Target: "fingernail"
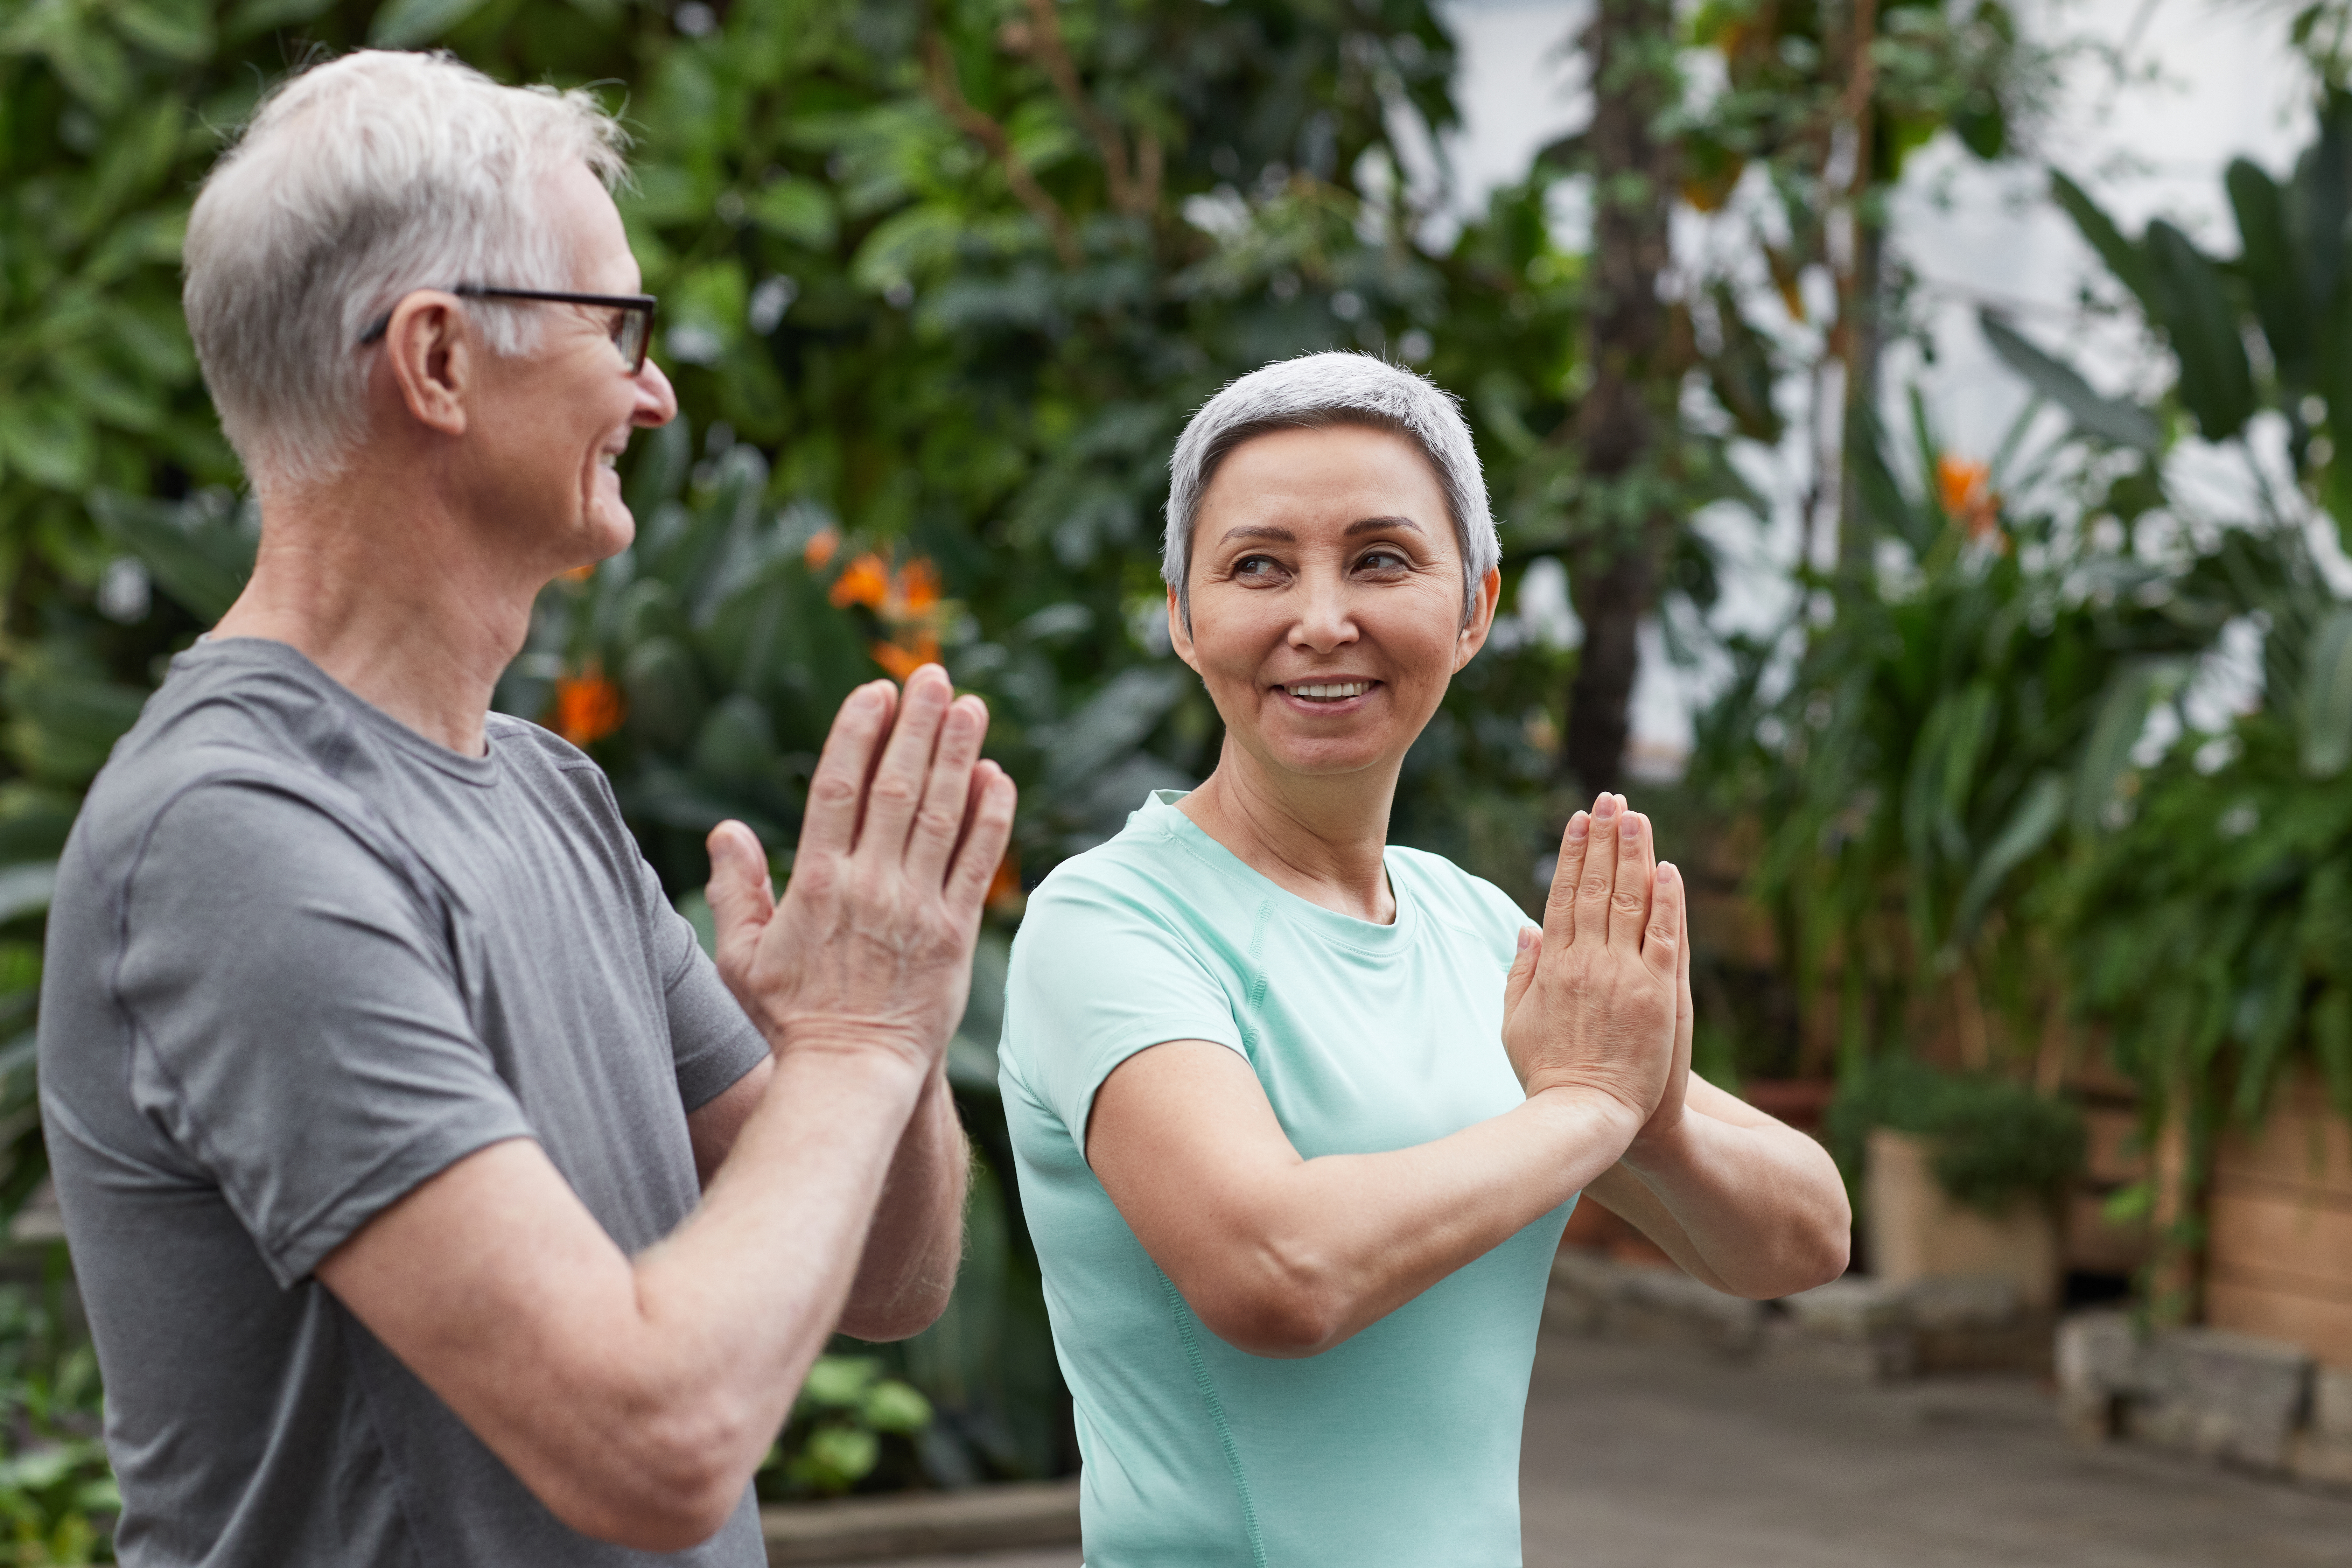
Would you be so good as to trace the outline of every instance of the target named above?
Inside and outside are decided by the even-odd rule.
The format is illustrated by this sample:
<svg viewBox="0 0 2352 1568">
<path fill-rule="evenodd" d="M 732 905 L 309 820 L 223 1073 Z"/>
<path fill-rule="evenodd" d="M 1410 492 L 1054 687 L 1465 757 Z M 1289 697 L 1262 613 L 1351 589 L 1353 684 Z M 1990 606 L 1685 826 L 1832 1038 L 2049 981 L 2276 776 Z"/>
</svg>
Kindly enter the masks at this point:
<svg viewBox="0 0 2352 1568">
<path fill-rule="evenodd" d="M 1517 951 L 1523 955 L 1534 942 L 1538 934 L 1533 927 L 1522 926 L 1517 933 Z"/>
<path fill-rule="evenodd" d="M 1622 837 L 1629 840 L 1638 837 L 1641 830 L 1642 819 L 1639 815 L 1627 812 L 1621 817 L 1620 831 Z"/>
<path fill-rule="evenodd" d="M 1661 862 L 1658 867 L 1658 879 L 1662 883 L 1679 879 L 1678 870 L 1672 862 Z"/>
<path fill-rule="evenodd" d="M 1593 814 L 1596 819 L 1605 820 L 1614 816 L 1617 809 L 1617 804 L 1613 796 L 1604 795 L 1596 805 Z"/>
<path fill-rule="evenodd" d="M 1584 811 L 1579 811 L 1572 816 L 1567 826 L 1566 837 L 1572 842 L 1582 842 L 1588 837 L 1590 830 L 1590 818 Z"/>
</svg>

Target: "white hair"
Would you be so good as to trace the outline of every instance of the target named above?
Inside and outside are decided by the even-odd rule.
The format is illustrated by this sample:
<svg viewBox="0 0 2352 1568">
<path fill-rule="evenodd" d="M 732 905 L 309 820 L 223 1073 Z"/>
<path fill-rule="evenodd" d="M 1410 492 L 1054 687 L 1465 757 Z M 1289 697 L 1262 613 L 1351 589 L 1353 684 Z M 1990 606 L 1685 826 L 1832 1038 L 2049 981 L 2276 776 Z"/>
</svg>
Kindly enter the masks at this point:
<svg viewBox="0 0 2352 1568">
<path fill-rule="evenodd" d="M 1412 440 L 1431 464 L 1445 499 L 1463 561 L 1465 621 L 1475 611 L 1480 582 L 1499 563 L 1501 550 L 1475 446 L 1455 398 L 1424 376 L 1360 352 L 1323 352 L 1276 363 L 1232 381 L 1201 407 L 1181 433 L 1172 454 L 1162 559 L 1162 577 L 1177 593 L 1180 610 L 1189 629 L 1189 567 L 1198 511 L 1219 464 L 1235 448 L 1255 437 L 1281 430 L 1356 426 L 1389 430 Z"/>
<path fill-rule="evenodd" d="M 294 75 L 265 98 L 236 146 L 212 169 L 193 207 L 184 245 L 184 306 L 205 377 L 226 434 L 255 480 L 317 481 L 339 473 L 366 433 L 364 332 L 409 291 L 462 284 L 562 289 L 572 286 L 578 262 L 543 210 L 546 176 L 576 160 L 612 185 L 623 177 L 625 134 L 589 92 L 503 86 L 446 55 L 362 50 Z M 488 347 L 505 356 L 536 348 L 542 311 L 469 299 Z"/>
</svg>

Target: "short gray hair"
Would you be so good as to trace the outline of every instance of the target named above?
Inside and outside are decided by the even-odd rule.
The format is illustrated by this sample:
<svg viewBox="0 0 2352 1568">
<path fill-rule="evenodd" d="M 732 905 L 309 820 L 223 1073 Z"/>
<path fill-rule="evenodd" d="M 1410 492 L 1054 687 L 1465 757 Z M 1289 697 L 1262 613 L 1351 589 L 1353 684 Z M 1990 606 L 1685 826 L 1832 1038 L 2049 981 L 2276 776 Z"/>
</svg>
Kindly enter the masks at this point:
<svg viewBox="0 0 2352 1568">
<path fill-rule="evenodd" d="M 559 289 L 573 285 L 576 264 L 541 209 L 544 176 L 576 159 L 612 185 L 623 177 L 625 134 L 589 92 L 503 86 L 446 55 L 362 50 L 299 73 L 266 97 L 236 146 L 212 169 L 192 210 L 184 247 L 184 309 L 222 427 L 253 478 L 309 482 L 333 477 L 365 435 L 367 357 L 357 347 L 365 329 L 411 290 L 464 283 Z M 536 348 L 541 312 L 469 300 L 488 348 L 505 356 Z"/>
<path fill-rule="evenodd" d="M 1358 426 L 1391 431 L 1413 441 L 1432 466 L 1447 505 L 1463 559 L 1465 622 L 1475 609 L 1480 582 L 1499 563 L 1501 550 L 1474 442 L 1454 397 L 1425 377 L 1366 353 L 1327 351 L 1275 363 L 1229 383 L 1194 415 L 1173 448 L 1162 557 L 1162 577 L 1174 590 L 1189 629 L 1189 567 L 1197 513 L 1218 466 L 1233 450 L 1255 437 L 1283 430 Z"/>
</svg>

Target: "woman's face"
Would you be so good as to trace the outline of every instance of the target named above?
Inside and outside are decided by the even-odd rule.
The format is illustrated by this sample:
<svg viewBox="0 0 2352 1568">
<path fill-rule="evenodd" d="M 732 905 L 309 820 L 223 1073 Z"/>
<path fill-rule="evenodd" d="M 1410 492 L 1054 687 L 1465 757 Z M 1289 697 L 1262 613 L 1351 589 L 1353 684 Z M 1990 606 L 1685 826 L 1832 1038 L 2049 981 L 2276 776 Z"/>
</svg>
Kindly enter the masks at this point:
<svg viewBox="0 0 2352 1568">
<path fill-rule="evenodd" d="M 1214 474 L 1196 517 L 1189 582 L 1192 624 L 1188 631 L 1171 589 L 1170 612 L 1174 649 L 1202 676 L 1234 742 L 1274 772 L 1314 777 L 1397 765 L 1437 707 L 1451 677 L 1483 646 L 1495 609 L 1499 574 L 1487 573 L 1465 626 L 1462 556 L 1440 485 L 1428 461 L 1410 438 L 1379 428 L 1341 426 L 1256 436 L 1227 455 Z"/>
</svg>

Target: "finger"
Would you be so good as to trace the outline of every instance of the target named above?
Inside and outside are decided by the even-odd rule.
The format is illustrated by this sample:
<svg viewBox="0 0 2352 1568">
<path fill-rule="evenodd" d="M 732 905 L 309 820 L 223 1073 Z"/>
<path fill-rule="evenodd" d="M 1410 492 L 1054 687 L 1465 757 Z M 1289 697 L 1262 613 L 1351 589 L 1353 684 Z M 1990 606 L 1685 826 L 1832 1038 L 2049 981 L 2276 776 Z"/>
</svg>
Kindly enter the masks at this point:
<svg viewBox="0 0 2352 1568">
<path fill-rule="evenodd" d="M 1592 812 L 1591 835 L 1576 894 L 1574 929 L 1589 942 L 1606 942 L 1610 929 L 1610 901 L 1614 891 L 1617 859 L 1616 843 L 1623 814 L 1615 795 L 1604 793 L 1597 799 Z"/>
<path fill-rule="evenodd" d="M 983 760 L 971 772 L 973 800 L 970 826 L 948 874 L 944 894 L 950 911 L 964 927 L 976 923 L 988 889 L 1003 858 L 1014 816 L 1018 791 L 994 762 Z"/>
<path fill-rule="evenodd" d="M 1538 963 L 1543 938 L 1535 927 L 1522 925 L 1517 933 L 1517 949 L 1507 977 L 1504 1009 L 1507 1019 L 1514 1010 L 1532 982 Z"/>
<path fill-rule="evenodd" d="M 1557 951 L 1572 944 L 1577 892 L 1581 881 L 1593 822 L 1589 813 L 1580 810 L 1571 816 L 1564 832 L 1546 904 L 1542 938 Z"/>
<path fill-rule="evenodd" d="M 1623 809 L 1621 796 L 1621 813 L 1615 847 L 1614 891 L 1611 900 L 1608 932 L 1610 943 L 1639 947 L 1651 914 L 1651 893 L 1655 865 L 1649 821 L 1644 815 Z"/>
<path fill-rule="evenodd" d="M 813 850 L 846 853 L 855 843 L 868 775 L 890 721 L 895 699 L 887 681 L 876 681 L 853 691 L 835 716 L 810 784 L 800 843 L 803 854 Z"/>
<path fill-rule="evenodd" d="M 907 848 L 908 869 L 919 887 L 939 886 L 964 828 L 970 803 L 972 772 L 987 726 L 987 708 L 982 699 L 968 696 L 952 701 L 941 722 L 937 748 Z"/>
<path fill-rule="evenodd" d="M 1677 1026 L 1681 1040 L 1686 1047 L 1695 1030 L 1695 1011 L 1691 978 L 1691 950 L 1688 901 L 1685 897 L 1679 906 L 1677 964 Z M 1661 870 L 1673 871 L 1679 881 L 1678 868 L 1665 862 Z"/>
<path fill-rule="evenodd" d="M 906 853 L 908 836 L 922 797 L 941 724 L 954 694 L 943 668 L 927 664 L 911 672 L 901 693 L 897 718 L 866 791 L 863 822 L 857 837 L 857 851 L 895 860 Z"/>
<path fill-rule="evenodd" d="M 715 826 L 706 839 L 712 868 L 706 891 L 717 934 L 717 949 L 723 973 L 737 973 L 748 961 L 774 910 L 775 900 L 764 852 L 754 832 L 740 821 L 729 820 Z"/>
<path fill-rule="evenodd" d="M 1677 868 L 1670 863 L 1658 866 L 1653 876 L 1654 890 L 1641 947 L 1643 963 L 1662 983 L 1686 984 L 1686 967 L 1684 961 L 1685 890 Z"/>
</svg>

